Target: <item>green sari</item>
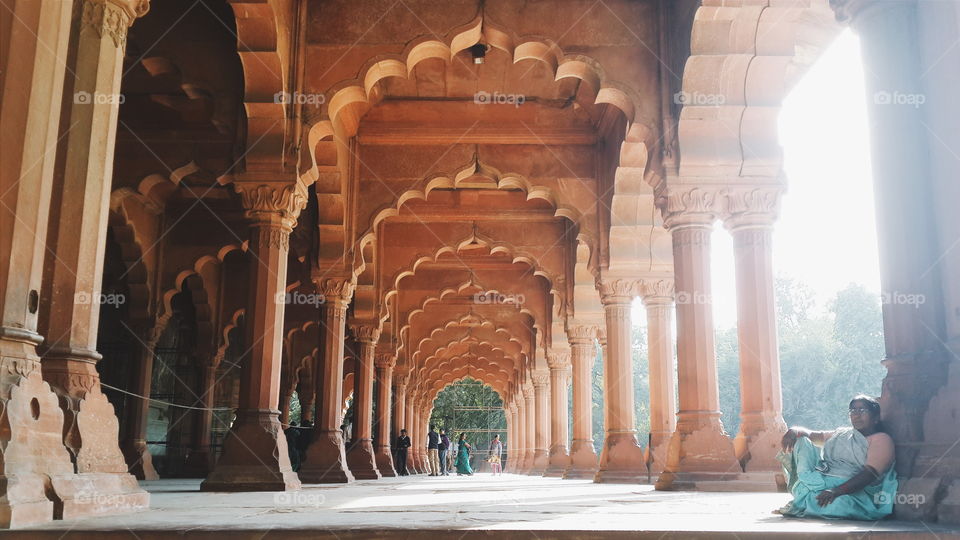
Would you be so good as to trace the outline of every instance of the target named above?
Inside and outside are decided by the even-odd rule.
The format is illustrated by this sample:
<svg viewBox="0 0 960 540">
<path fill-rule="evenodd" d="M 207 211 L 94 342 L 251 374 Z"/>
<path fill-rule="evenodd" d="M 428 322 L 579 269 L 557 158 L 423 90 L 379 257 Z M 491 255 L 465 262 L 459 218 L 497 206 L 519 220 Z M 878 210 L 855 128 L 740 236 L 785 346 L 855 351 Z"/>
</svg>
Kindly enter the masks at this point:
<svg viewBox="0 0 960 540">
<path fill-rule="evenodd" d="M 465 441 L 458 441 L 458 450 L 455 464 L 458 474 L 467 474 L 472 475 L 474 471 L 471 467 L 470 462 L 470 451 Z"/>
<path fill-rule="evenodd" d="M 795 498 L 780 511 L 783 515 L 795 517 L 813 517 L 836 519 L 878 520 L 892 514 L 898 482 L 893 463 L 878 481 L 855 493 L 840 496 L 825 507 L 820 507 L 815 497 L 822 491 L 838 487 L 862 470 L 866 462 L 868 442 L 860 432 L 851 427 L 839 428 L 825 443 L 822 452 L 806 437 L 798 438 L 791 454 L 780 452 L 777 457 L 783 466 L 787 476 L 789 489 Z"/>
</svg>

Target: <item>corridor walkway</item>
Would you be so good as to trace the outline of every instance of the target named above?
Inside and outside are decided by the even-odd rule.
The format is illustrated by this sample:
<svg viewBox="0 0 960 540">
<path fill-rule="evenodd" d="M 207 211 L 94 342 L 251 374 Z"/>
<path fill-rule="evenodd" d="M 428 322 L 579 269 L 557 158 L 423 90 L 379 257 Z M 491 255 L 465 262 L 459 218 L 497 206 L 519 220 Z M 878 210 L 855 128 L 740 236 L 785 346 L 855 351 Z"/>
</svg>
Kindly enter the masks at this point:
<svg viewBox="0 0 960 540">
<path fill-rule="evenodd" d="M 919 538 L 960 539 L 960 530 L 946 530 L 930 523 L 885 521 L 880 523 L 832 522 L 788 520 L 769 513 L 787 500 L 786 494 L 657 492 L 648 485 L 595 484 L 590 481 L 509 475 L 498 477 L 480 473 L 472 477 L 414 477 L 361 481 L 346 485 L 306 485 L 302 491 L 281 493 L 200 493 L 198 480 L 165 480 L 143 483 L 153 497 L 149 511 L 108 517 L 60 521 L 23 530 L 1 532 L 0 538 L 96 539 L 119 538 L 220 538 L 229 531 L 230 538 L 383 538 L 426 537 L 423 529 L 435 531 L 443 538 L 676 538 L 768 538 L 772 536 L 810 539 L 818 537 L 855 538 Z"/>
</svg>

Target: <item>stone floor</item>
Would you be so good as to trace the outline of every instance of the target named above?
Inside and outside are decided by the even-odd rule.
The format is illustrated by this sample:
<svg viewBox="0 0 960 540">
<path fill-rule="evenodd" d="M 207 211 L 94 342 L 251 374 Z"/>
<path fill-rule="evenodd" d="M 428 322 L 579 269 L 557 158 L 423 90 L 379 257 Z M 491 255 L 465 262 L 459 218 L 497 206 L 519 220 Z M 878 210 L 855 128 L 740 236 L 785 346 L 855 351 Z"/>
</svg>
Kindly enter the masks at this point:
<svg viewBox="0 0 960 540">
<path fill-rule="evenodd" d="M 913 538 L 960 539 L 960 531 L 921 523 L 884 521 L 878 523 L 836 522 L 788 519 L 770 513 L 789 499 L 785 494 L 657 492 L 648 485 L 617 485 L 526 476 L 478 474 L 472 477 L 409 477 L 357 482 L 349 485 L 310 485 L 296 493 L 199 493 L 199 480 L 165 480 L 143 483 L 152 494 L 151 509 L 138 513 L 58 522 L 0 534 L 0 538 L 68 538 L 73 539 L 146 538 L 343 538 L 468 537 L 501 538 L 757 538 L 784 537 L 811 539 L 815 537 L 858 538 Z"/>
</svg>

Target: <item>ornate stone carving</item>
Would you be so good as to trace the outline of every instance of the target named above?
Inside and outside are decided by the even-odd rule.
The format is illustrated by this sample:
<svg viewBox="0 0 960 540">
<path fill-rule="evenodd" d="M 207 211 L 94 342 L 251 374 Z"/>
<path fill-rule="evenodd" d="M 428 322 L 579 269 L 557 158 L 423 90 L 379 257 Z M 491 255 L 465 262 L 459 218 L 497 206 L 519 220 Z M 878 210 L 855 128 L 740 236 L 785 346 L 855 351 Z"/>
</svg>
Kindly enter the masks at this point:
<svg viewBox="0 0 960 540">
<path fill-rule="evenodd" d="M 780 198 L 783 191 L 782 186 L 768 186 L 770 187 L 737 188 L 729 190 L 726 195 L 727 207 L 723 217 L 726 227 L 731 229 L 745 225 L 772 225 L 778 214 Z"/>
<path fill-rule="evenodd" d="M 307 205 L 307 192 L 305 187 L 300 181 L 259 183 L 252 181 L 238 181 L 234 183 L 235 191 L 240 194 L 246 211 L 245 216 L 252 221 L 264 221 L 271 222 L 278 217 L 283 225 L 292 230 L 296 225 L 297 218 L 301 210 Z"/>
<path fill-rule="evenodd" d="M 549 366 L 551 370 L 565 370 L 571 367 L 571 351 L 555 351 L 557 352 L 552 352 L 547 355 L 548 366 Z"/>
<path fill-rule="evenodd" d="M 109 0 L 80 0 L 79 14 L 80 18 L 80 33 L 93 31 L 101 40 L 106 34 L 110 37 L 116 47 L 125 49 L 127 30 L 134 20 L 138 16 L 133 6 L 123 2 L 117 2 Z M 145 1 L 148 10 L 149 3 Z"/>
<path fill-rule="evenodd" d="M 409 379 L 408 375 L 402 374 L 395 374 L 393 378 L 394 386 L 398 389 L 398 393 L 405 390 L 408 384 L 408 379 Z"/>
<path fill-rule="evenodd" d="M 375 356 L 375 367 L 382 369 L 391 369 L 395 367 L 396 363 L 396 355 L 390 353 L 378 352 Z"/>
<path fill-rule="evenodd" d="M 722 188 L 692 186 L 688 188 L 671 188 L 666 195 L 666 200 L 664 216 L 664 225 L 668 228 L 691 222 L 705 224 L 712 224 L 720 208 L 723 192 Z"/>
<path fill-rule="evenodd" d="M 533 372 L 531 379 L 534 388 L 538 387 L 542 388 L 548 385 L 550 380 L 549 371 L 543 370 L 537 370 Z M 526 393 L 526 387 L 525 390 Z"/>
<path fill-rule="evenodd" d="M 259 242 L 261 246 L 273 248 L 281 251 L 285 253 L 289 251 L 289 232 L 281 228 L 269 226 L 261 226 L 259 233 Z"/>
<path fill-rule="evenodd" d="M 349 303 L 353 295 L 355 288 L 355 282 L 351 279 L 336 277 L 313 277 L 312 279 L 316 288 L 324 296 L 326 303 L 337 302 L 345 304 Z"/>
<path fill-rule="evenodd" d="M 532 382 L 529 382 L 523 386 L 521 390 L 525 400 L 533 400 L 535 396 L 534 386 Z"/>
<path fill-rule="evenodd" d="M 604 304 L 613 303 L 629 303 L 638 291 L 640 281 L 636 279 L 605 278 L 597 281 L 596 286 L 601 296 L 601 300 Z"/>
<path fill-rule="evenodd" d="M 645 301 L 649 298 L 674 298 L 674 279 L 660 279 L 658 280 L 644 280 L 641 285 L 641 294 Z"/>
<path fill-rule="evenodd" d="M 356 340 L 357 341 L 364 344 L 375 344 L 379 339 L 381 330 L 377 326 L 366 324 L 351 325 L 351 330 L 353 333 Z"/>
<path fill-rule="evenodd" d="M 568 340 L 569 340 L 571 344 L 580 343 L 589 343 L 591 344 L 596 337 L 597 331 L 596 327 L 585 325 L 575 325 L 577 326 L 572 326 L 567 329 Z"/>
</svg>

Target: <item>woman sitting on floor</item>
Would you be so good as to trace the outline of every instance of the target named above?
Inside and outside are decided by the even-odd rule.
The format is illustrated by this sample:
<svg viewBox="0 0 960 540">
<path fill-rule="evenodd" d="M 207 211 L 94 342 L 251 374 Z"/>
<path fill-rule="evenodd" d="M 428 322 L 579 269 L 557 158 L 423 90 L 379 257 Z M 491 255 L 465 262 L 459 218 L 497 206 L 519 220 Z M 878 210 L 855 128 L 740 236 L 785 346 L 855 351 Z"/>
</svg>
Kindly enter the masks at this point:
<svg viewBox="0 0 960 540">
<path fill-rule="evenodd" d="M 800 427 L 791 427 L 782 439 L 783 450 L 777 457 L 784 467 L 787 476 L 789 489 L 795 499 L 776 512 L 787 516 L 844 519 L 877 520 L 891 514 L 898 484 L 894 466 L 894 443 L 890 436 L 882 430 L 880 404 L 875 398 L 859 394 L 850 401 L 849 410 L 852 427 L 842 427 L 832 431 L 813 431 Z"/>
</svg>

